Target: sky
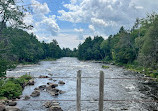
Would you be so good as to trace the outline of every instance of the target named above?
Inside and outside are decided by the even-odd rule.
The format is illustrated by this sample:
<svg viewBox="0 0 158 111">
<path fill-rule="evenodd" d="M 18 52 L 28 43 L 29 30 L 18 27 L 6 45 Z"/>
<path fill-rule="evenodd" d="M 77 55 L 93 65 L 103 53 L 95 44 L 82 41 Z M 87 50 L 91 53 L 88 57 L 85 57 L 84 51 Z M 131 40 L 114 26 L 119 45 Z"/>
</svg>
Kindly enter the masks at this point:
<svg viewBox="0 0 158 111">
<path fill-rule="evenodd" d="M 52 41 L 54 39 L 56 39 L 61 47 L 61 48 L 66 47 L 71 48 L 69 49 L 77 48 L 78 45 L 84 41 L 86 37 L 92 36 L 92 37 L 97 35 L 99 36 L 103 36 L 106 40 L 108 36 L 112 34 L 116 34 L 119 30 L 121 26 L 123 26 L 127 29 L 129 29 L 133 26 L 136 19 L 137 18 L 142 18 L 146 17 L 147 14 L 150 14 L 154 12 L 158 12 L 158 0 L 23 0 L 24 4 L 30 6 L 31 10 L 31 11 L 27 12 L 24 21 L 26 24 L 33 25 L 34 28 L 32 30 L 28 30 L 29 33 L 33 33 L 37 36 L 38 40 L 47 42 L 48 43 Z"/>
</svg>

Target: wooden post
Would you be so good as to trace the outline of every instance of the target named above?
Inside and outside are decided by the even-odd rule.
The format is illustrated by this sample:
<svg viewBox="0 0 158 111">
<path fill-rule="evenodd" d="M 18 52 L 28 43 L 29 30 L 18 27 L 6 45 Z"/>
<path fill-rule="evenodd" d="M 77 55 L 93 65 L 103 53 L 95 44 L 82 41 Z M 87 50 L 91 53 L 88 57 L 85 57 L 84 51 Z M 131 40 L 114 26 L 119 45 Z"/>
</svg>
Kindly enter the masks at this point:
<svg viewBox="0 0 158 111">
<path fill-rule="evenodd" d="M 77 110 L 77 111 L 81 111 L 81 71 L 80 69 L 77 73 L 77 79 L 76 92 L 76 98 L 77 96 L 76 104 L 77 108 L 76 106 Z"/>
<path fill-rule="evenodd" d="M 100 71 L 100 75 L 99 88 L 99 111 L 103 111 L 103 105 L 104 101 L 103 103 L 104 99 L 104 72 L 102 71 Z"/>
</svg>

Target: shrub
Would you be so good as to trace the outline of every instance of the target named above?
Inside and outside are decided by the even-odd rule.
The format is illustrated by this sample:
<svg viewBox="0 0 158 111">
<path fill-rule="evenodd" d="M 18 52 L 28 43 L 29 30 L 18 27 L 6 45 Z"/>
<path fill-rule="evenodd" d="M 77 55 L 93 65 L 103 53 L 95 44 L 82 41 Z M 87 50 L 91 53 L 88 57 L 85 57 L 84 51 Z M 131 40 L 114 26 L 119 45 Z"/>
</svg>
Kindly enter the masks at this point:
<svg viewBox="0 0 158 111">
<path fill-rule="evenodd" d="M 8 81 L 2 86 L 1 86 L 0 90 L 1 88 L 0 92 L 0 96 L 2 97 L 6 97 L 10 99 L 15 97 L 15 98 L 20 96 L 22 93 L 22 87 L 18 84 L 13 83 L 15 82 L 8 80 L 10 81 Z"/>
<path fill-rule="evenodd" d="M 110 67 L 108 66 L 102 65 L 102 68 L 107 69 Z"/>
</svg>

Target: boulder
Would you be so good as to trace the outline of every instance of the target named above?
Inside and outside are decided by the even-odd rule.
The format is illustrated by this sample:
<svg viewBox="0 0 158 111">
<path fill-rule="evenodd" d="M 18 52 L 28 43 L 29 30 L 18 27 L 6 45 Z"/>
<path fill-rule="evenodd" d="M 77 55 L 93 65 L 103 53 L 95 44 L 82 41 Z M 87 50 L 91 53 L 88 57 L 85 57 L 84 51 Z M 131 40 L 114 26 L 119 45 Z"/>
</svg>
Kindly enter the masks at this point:
<svg viewBox="0 0 158 111">
<path fill-rule="evenodd" d="M 54 80 L 51 78 L 49 78 L 49 80 Z"/>
<path fill-rule="evenodd" d="M 35 97 L 39 96 L 40 95 L 40 91 L 36 90 L 35 91 L 34 90 L 30 96 Z"/>
<path fill-rule="evenodd" d="M 65 92 L 66 91 L 59 90 L 59 94 L 64 94 Z"/>
<path fill-rule="evenodd" d="M 48 75 L 52 76 L 54 75 L 50 73 Z"/>
<path fill-rule="evenodd" d="M 5 111 L 20 111 L 20 109 L 16 107 L 7 107 Z"/>
<path fill-rule="evenodd" d="M 60 94 L 57 92 L 51 91 L 47 91 L 53 96 L 58 96 Z"/>
<path fill-rule="evenodd" d="M 63 111 L 59 105 L 55 105 L 57 106 L 51 106 L 49 109 L 49 111 Z"/>
<path fill-rule="evenodd" d="M 8 104 L 10 106 L 16 106 L 18 104 L 14 101 L 9 101 Z"/>
<path fill-rule="evenodd" d="M 46 86 L 46 91 L 52 95 L 52 96 L 56 96 L 59 95 L 59 89 L 53 88 L 51 87 L 53 86 L 48 86 L 47 88 Z"/>
<path fill-rule="evenodd" d="M 43 85 L 39 86 L 40 91 L 41 90 L 44 90 L 46 87 L 46 85 Z"/>
<path fill-rule="evenodd" d="M 54 101 L 49 101 L 47 102 L 43 105 L 47 108 L 49 108 L 49 111 L 63 111 L 60 106 L 58 102 Z"/>
<path fill-rule="evenodd" d="M 47 108 L 50 108 L 52 106 L 59 105 L 59 103 L 54 101 L 49 101 L 47 102 L 43 105 Z"/>
<path fill-rule="evenodd" d="M 40 75 L 39 78 L 48 78 L 50 77 L 46 76 Z"/>
<path fill-rule="evenodd" d="M 60 81 L 59 80 L 58 84 L 64 85 L 65 83 L 66 82 Z"/>
<path fill-rule="evenodd" d="M 29 100 L 30 98 L 30 96 L 26 95 L 24 98 L 24 100 Z"/>
<path fill-rule="evenodd" d="M 48 82 L 47 85 L 48 83 L 49 87 L 55 88 L 59 85 L 57 84 L 56 84 Z"/>
<path fill-rule="evenodd" d="M 32 79 L 28 81 L 28 85 L 34 85 L 35 83 L 33 79 Z"/>
<path fill-rule="evenodd" d="M 5 111 L 5 105 L 4 104 L 0 104 L 0 111 Z"/>
<path fill-rule="evenodd" d="M 38 88 L 33 89 L 35 90 L 39 90 L 39 86 Z"/>
</svg>

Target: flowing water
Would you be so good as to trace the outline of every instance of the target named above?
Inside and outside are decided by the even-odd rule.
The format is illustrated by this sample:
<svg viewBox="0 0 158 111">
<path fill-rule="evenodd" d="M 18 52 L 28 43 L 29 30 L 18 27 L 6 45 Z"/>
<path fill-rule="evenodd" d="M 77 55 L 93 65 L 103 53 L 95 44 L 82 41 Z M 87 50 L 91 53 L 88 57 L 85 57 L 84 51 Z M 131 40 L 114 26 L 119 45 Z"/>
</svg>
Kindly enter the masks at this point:
<svg viewBox="0 0 158 111">
<path fill-rule="evenodd" d="M 55 61 L 43 61 L 38 64 L 34 65 L 29 65 L 19 66 L 15 69 L 7 72 L 7 76 L 18 77 L 27 73 L 29 73 L 34 77 L 38 77 L 41 75 L 46 75 L 50 77 L 51 77 L 50 74 L 52 74 L 52 77 L 61 77 L 61 78 L 54 78 L 51 81 L 47 78 L 41 78 L 43 79 L 37 78 L 35 80 L 35 85 L 33 86 L 26 86 L 23 92 L 22 96 L 29 95 L 33 92 L 35 88 L 41 85 L 46 85 L 48 81 L 49 82 L 54 82 L 53 80 L 58 80 L 54 83 L 58 83 L 59 80 L 62 80 L 67 84 L 60 86 L 57 88 L 66 92 L 55 97 L 51 96 L 50 94 L 45 91 L 41 91 L 41 93 L 39 97 L 29 98 L 31 99 L 27 101 L 19 100 L 17 106 L 23 111 L 47 111 L 47 109 L 42 105 L 48 100 L 75 100 L 76 98 L 76 78 L 62 78 L 63 77 L 75 77 L 77 76 L 77 72 L 78 70 L 82 70 L 82 77 L 92 77 L 90 78 L 82 78 L 82 100 L 90 100 L 88 101 L 83 101 L 81 102 L 82 106 L 82 111 L 97 111 L 98 109 L 98 101 L 94 101 L 99 99 L 99 94 L 99 77 L 99 72 L 102 71 L 105 73 L 105 77 L 104 98 L 106 100 L 140 100 L 138 101 L 105 101 L 104 104 L 104 110 L 107 111 L 121 111 L 125 110 L 130 111 L 152 111 L 147 107 L 151 103 L 143 103 L 139 101 L 142 100 L 154 100 L 150 97 L 147 97 L 145 94 L 141 93 L 139 87 L 140 81 L 136 79 L 105 79 L 108 78 L 132 78 L 137 77 L 137 76 L 124 69 L 123 68 L 112 65 L 107 65 L 111 68 L 107 69 L 102 69 L 102 63 L 85 62 L 77 60 L 76 58 L 62 58 Z M 75 111 L 76 109 L 76 102 L 74 101 L 59 101 L 61 106 L 64 111 Z M 151 106 L 156 108 L 157 103 L 152 103 Z M 154 110 L 157 111 L 158 109 Z"/>
</svg>

